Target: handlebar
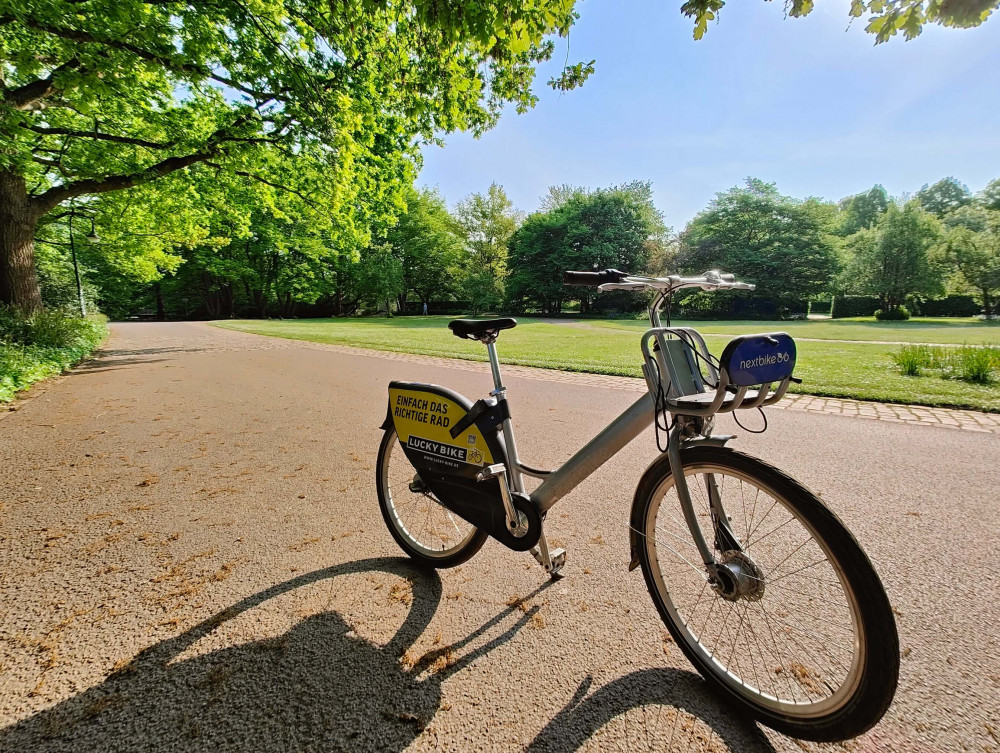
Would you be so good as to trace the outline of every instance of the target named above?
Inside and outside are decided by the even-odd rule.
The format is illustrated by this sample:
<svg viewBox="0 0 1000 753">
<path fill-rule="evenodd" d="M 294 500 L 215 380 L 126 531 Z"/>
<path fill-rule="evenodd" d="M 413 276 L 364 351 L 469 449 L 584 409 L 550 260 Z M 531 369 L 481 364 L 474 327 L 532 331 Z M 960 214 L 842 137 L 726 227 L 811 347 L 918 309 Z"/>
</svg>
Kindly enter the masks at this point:
<svg viewBox="0 0 1000 753">
<path fill-rule="evenodd" d="M 703 290 L 732 289 L 754 290 L 756 285 L 736 281 L 735 275 L 722 273 L 717 270 L 709 270 L 699 277 L 683 277 L 676 275 L 659 278 L 630 275 L 614 269 L 610 269 L 599 272 L 589 272 L 567 271 L 563 273 L 563 284 L 578 286 L 597 286 L 601 290 L 627 290 L 654 289 L 669 293 L 685 288 L 699 288 Z"/>
<path fill-rule="evenodd" d="M 608 283 L 618 283 L 628 277 L 628 274 L 613 269 L 609 269 L 601 272 L 592 272 L 564 271 L 563 276 L 563 283 L 567 285 L 576 286 L 597 286 Z"/>
</svg>

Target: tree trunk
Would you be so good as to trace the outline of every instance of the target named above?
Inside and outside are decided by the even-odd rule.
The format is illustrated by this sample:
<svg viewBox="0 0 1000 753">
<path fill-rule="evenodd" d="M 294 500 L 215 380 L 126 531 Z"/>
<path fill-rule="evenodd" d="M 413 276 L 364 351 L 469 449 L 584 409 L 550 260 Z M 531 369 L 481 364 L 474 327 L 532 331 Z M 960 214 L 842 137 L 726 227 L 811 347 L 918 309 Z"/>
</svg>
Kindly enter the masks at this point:
<svg viewBox="0 0 1000 753">
<path fill-rule="evenodd" d="M 38 218 L 30 204 L 23 176 L 0 170 L 0 304 L 13 305 L 29 313 L 42 309 L 41 295 L 36 273 L 34 246 L 34 234 Z"/>
<path fill-rule="evenodd" d="M 154 291 L 156 306 L 156 317 L 158 321 L 165 321 L 165 312 L 162 291 L 160 282 L 155 282 L 153 287 Z"/>
</svg>

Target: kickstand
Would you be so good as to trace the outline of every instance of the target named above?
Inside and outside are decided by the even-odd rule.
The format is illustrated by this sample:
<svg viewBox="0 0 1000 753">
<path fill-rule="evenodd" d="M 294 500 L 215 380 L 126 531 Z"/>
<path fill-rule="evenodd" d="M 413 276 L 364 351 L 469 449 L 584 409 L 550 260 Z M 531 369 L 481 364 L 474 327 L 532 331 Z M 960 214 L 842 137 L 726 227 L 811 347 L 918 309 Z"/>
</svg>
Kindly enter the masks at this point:
<svg viewBox="0 0 1000 753">
<path fill-rule="evenodd" d="M 538 541 L 538 545 L 530 550 L 535 559 L 542 565 L 551 578 L 556 579 L 561 577 L 560 572 L 566 561 L 566 551 L 562 548 L 555 549 L 550 552 L 543 529 Z"/>
</svg>

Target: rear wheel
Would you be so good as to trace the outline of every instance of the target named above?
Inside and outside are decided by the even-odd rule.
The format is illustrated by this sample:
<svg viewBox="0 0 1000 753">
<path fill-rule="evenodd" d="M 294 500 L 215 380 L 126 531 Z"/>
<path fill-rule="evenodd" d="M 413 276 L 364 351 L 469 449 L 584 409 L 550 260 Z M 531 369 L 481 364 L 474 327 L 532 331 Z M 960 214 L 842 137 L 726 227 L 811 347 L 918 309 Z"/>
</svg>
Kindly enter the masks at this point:
<svg viewBox="0 0 1000 753">
<path fill-rule="evenodd" d="M 376 483 L 380 508 L 388 529 L 401 548 L 412 558 L 432 567 L 441 568 L 453 567 L 463 563 L 473 556 L 484 544 L 487 534 L 444 507 L 422 482 L 402 450 L 394 428 L 389 428 L 384 434 L 378 455 Z"/>
<path fill-rule="evenodd" d="M 717 580 L 710 579 L 684 520 L 666 456 L 644 476 L 636 496 L 640 525 L 639 559 L 651 598 L 679 647 L 704 676 L 763 723 L 789 735 L 817 741 L 841 740 L 859 735 L 879 721 L 891 703 L 897 683 L 899 663 L 898 638 L 889 602 L 877 574 L 851 534 L 813 493 L 782 472 L 754 458 L 724 448 L 699 447 L 682 450 L 682 464 L 701 531 L 723 570 Z M 727 549 L 726 536 L 715 535 L 708 490 L 715 483 L 732 530 L 743 550 Z"/>
</svg>

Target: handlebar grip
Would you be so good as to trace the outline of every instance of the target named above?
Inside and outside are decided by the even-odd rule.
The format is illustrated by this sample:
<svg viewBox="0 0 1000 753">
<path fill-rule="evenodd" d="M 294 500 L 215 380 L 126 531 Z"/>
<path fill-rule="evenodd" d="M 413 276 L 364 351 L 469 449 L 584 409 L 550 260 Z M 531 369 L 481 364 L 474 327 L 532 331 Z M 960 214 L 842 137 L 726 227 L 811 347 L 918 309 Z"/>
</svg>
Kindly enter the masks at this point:
<svg viewBox="0 0 1000 753">
<path fill-rule="evenodd" d="M 621 282 L 629 274 L 612 269 L 599 272 L 563 271 L 563 282 L 566 285 L 581 286 L 598 286 L 605 283 L 614 283 Z"/>
</svg>

